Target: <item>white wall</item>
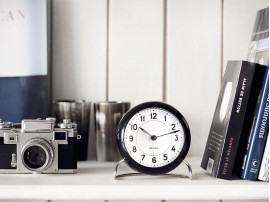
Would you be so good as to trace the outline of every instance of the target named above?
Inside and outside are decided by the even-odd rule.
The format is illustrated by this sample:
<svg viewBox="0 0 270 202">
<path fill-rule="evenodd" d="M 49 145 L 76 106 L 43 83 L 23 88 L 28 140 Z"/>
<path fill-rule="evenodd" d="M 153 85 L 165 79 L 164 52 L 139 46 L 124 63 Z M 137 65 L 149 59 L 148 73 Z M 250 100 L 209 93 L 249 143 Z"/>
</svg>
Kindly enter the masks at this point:
<svg viewBox="0 0 270 202">
<path fill-rule="evenodd" d="M 256 11 L 268 6 L 268 0 L 116 0 L 52 0 L 52 58 L 53 80 L 53 99 L 84 99 L 92 101 L 113 100 L 131 101 L 133 106 L 141 102 L 154 100 L 165 101 L 174 106 L 186 117 L 191 129 L 192 141 L 189 155 L 202 156 L 208 135 L 220 87 L 221 77 L 228 59 L 239 60 L 246 59 L 247 51 L 255 19 Z M 92 127 L 90 152 L 90 159 L 95 157 L 94 132 Z M 167 7 L 163 7 L 166 2 Z"/>
</svg>

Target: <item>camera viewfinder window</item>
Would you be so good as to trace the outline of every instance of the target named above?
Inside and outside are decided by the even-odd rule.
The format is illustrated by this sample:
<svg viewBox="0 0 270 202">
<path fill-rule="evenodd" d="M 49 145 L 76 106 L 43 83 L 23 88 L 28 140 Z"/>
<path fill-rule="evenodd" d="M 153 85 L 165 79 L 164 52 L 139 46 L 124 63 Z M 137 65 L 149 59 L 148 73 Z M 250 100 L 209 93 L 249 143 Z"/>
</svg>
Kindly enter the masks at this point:
<svg viewBox="0 0 270 202">
<path fill-rule="evenodd" d="M 54 139 L 57 140 L 67 140 L 67 133 L 65 132 L 55 132 L 54 135 L 55 135 Z"/>
</svg>

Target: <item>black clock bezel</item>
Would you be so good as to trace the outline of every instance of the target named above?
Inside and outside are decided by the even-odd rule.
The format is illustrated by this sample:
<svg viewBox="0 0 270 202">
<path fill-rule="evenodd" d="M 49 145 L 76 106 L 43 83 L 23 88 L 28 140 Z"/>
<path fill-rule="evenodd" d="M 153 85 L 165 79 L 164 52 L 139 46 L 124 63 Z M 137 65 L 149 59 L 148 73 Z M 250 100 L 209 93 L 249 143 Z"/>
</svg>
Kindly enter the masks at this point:
<svg viewBox="0 0 270 202">
<path fill-rule="evenodd" d="M 191 139 L 189 126 L 188 126 L 187 122 L 183 116 L 178 110 L 171 106 L 165 103 L 161 102 L 147 102 L 138 105 L 129 110 L 125 115 L 120 121 L 118 125 L 116 139 L 117 137 L 117 143 L 119 151 L 123 158 L 125 158 L 127 164 L 133 169 L 139 172 L 152 175 L 164 174 L 169 172 L 176 168 L 185 158 L 189 150 L 190 146 Z M 151 107 L 155 107 L 167 110 L 168 111 L 175 115 L 182 125 L 184 132 L 185 141 L 184 142 L 183 148 L 178 157 L 172 162 L 164 166 L 160 167 L 153 168 L 144 166 L 136 162 L 129 154 L 125 146 L 124 139 L 124 137 L 125 129 L 130 119 L 138 112 L 145 109 Z"/>
</svg>

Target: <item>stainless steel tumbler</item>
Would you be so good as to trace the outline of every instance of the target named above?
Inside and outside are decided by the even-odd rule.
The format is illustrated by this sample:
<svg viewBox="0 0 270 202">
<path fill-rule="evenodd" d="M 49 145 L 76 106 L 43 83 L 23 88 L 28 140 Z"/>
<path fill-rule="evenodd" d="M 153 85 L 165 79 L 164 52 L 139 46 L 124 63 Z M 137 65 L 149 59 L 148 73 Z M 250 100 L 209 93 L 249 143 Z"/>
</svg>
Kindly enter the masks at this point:
<svg viewBox="0 0 270 202">
<path fill-rule="evenodd" d="M 57 124 L 58 123 L 60 122 L 64 119 L 71 119 L 72 122 L 78 124 L 77 129 L 78 127 L 78 159 L 79 161 L 83 160 L 87 160 L 88 144 L 89 131 L 90 113 L 90 108 L 91 104 L 90 102 L 86 102 L 83 100 L 78 101 L 72 100 L 58 100 L 53 102 L 53 115 L 56 119 Z"/>
<path fill-rule="evenodd" d="M 96 131 L 96 140 L 97 156 L 97 160 L 102 161 L 116 161 L 120 160 L 120 154 L 119 154 L 116 142 L 116 132 L 118 124 L 120 120 L 123 116 L 130 108 L 130 103 L 128 102 L 98 102 L 94 104 L 95 115 Z"/>
</svg>

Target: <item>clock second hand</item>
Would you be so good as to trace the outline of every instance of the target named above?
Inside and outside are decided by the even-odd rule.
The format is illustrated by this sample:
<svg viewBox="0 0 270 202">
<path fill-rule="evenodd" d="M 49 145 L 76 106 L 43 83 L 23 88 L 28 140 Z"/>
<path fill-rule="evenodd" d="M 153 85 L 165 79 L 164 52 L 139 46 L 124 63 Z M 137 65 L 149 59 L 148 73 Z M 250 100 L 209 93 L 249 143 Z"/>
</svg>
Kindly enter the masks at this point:
<svg viewBox="0 0 270 202">
<path fill-rule="evenodd" d="M 155 151 L 154 146 L 155 141 L 153 141 L 153 158 L 154 156 L 154 149 Z"/>
</svg>

